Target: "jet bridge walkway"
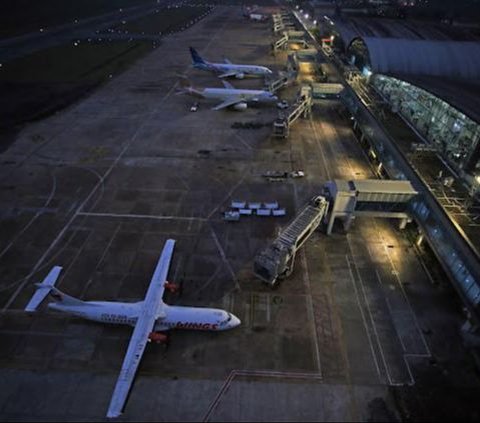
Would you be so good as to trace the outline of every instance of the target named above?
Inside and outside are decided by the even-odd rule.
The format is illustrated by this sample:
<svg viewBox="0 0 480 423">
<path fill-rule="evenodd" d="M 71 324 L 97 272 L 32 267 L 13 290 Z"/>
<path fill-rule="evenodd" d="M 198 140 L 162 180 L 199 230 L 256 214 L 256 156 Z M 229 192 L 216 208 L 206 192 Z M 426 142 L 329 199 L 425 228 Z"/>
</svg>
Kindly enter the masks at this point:
<svg viewBox="0 0 480 423">
<path fill-rule="evenodd" d="M 272 15 L 273 25 L 273 29 L 274 33 L 278 33 L 284 30 L 293 29 L 295 28 L 294 20 L 293 22 L 291 15 L 288 13 L 278 13 Z"/>
<path fill-rule="evenodd" d="M 301 45 L 303 49 L 308 49 L 309 45 L 305 38 L 305 31 L 300 31 L 288 30 L 284 31 L 282 37 L 280 38 L 272 44 L 273 54 L 282 49 L 286 50 L 289 44 L 297 44 Z"/>
<path fill-rule="evenodd" d="M 329 204 L 325 197 L 318 196 L 311 199 L 303 208 L 289 225 L 283 230 L 272 244 L 258 254 L 254 261 L 254 272 L 257 277 L 272 287 L 276 286 L 279 280 L 283 279 L 289 276 L 293 270 L 296 253 L 319 226 L 327 212 Z"/>
<path fill-rule="evenodd" d="M 278 78 L 270 81 L 266 81 L 265 85 L 265 89 L 273 93 L 277 92 L 279 90 L 284 87 L 288 86 L 292 84 L 296 81 L 298 75 L 295 69 L 289 68 L 286 72 L 282 72 Z"/>
<path fill-rule="evenodd" d="M 288 138 L 291 125 L 301 116 L 307 117 L 311 114 L 312 101 L 311 86 L 303 86 L 299 97 L 293 106 L 287 110 L 287 115 L 285 116 L 283 112 L 280 113 L 278 118 L 273 122 L 273 136 L 277 138 Z"/>
</svg>

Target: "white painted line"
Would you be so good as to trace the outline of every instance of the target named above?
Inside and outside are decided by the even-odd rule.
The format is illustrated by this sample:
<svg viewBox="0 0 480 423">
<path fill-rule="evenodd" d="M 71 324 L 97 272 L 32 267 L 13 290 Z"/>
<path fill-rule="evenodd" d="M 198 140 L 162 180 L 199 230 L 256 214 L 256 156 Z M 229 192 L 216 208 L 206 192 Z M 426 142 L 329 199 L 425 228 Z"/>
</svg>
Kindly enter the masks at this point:
<svg viewBox="0 0 480 423">
<path fill-rule="evenodd" d="M 80 205 L 77 210 L 69 220 L 45 252 L 37 262 L 33 269 L 15 291 L 2 310 L 2 312 L 6 311 L 17 297 L 21 291 L 38 269 L 50 253 L 57 245 L 70 226 L 77 217 L 82 209 L 90 200 L 97 190 L 103 183 L 105 179 L 109 176 L 115 166 L 128 148 L 131 143 L 127 143 L 117 158 L 112 164 L 107 171 L 97 183 L 86 198 Z"/>
<path fill-rule="evenodd" d="M 236 289 L 240 290 L 240 286 L 235 274 L 229 262 L 221 245 L 215 232 L 211 226 L 210 230 L 218 250 L 226 267 L 231 275 L 232 278 L 235 283 Z"/>
<path fill-rule="evenodd" d="M 245 141 L 243 137 L 241 137 L 236 131 L 234 134 L 241 143 L 248 149 L 252 150 L 252 147 Z"/>
<path fill-rule="evenodd" d="M 77 214 L 80 216 L 94 217 L 115 218 L 138 219 L 166 220 L 194 221 L 206 222 L 209 219 L 196 217 L 172 216 L 154 215 L 132 214 L 127 214 L 105 213 L 85 212 L 81 212 Z"/>
<path fill-rule="evenodd" d="M 309 119 L 311 126 L 313 130 L 314 137 L 317 145 L 322 157 L 322 159 L 326 173 L 327 179 L 330 180 L 332 179 L 328 168 L 327 163 L 321 143 L 314 123 L 311 114 Z"/>
<path fill-rule="evenodd" d="M 266 308 L 267 322 L 270 323 L 271 321 L 271 314 L 270 299 L 270 295 L 268 294 L 266 294 Z"/>
<path fill-rule="evenodd" d="M 416 257 L 419 263 L 425 272 L 430 282 L 433 286 L 436 284 L 428 268 L 421 257 L 421 252 L 415 243 L 413 245 L 416 252 Z"/>
<path fill-rule="evenodd" d="M 319 375 L 322 375 L 322 370 L 320 354 L 319 349 L 318 335 L 316 326 L 314 310 L 311 289 L 310 277 L 309 276 L 307 260 L 306 261 L 305 247 L 301 249 L 301 259 L 304 269 L 303 276 L 304 282 L 308 290 L 308 294 L 306 298 L 307 307 L 311 324 L 311 330 L 313 335 L 314 345 L 314 353 L 316 361 L 318 371 Z"/>
<path fill-rule="evenodd" d="M 401 345 L 404 352 L 406 352 L 406 348 L 401 337 L 398 332 L 395 322 L 393 322 L 393 326 L 397 335 L 397 337 Z M 385 295 L 385 299 L 387 306 L 387 307 L 392 318 L 393 319 L 394 312 L 392 308 L 391 307 L 389 299 Z M 379 273 L 377 269 L 375 269 L 375 271 L 377 278 L 377 282 L 378 282 L 381 289 L 383 292 L 383 285 L 382 280 Z"/>
<path fill-rule="evenodd" d="M 63 282 L 63 281 L 70 270 L 72 266 L 73 266 L 77 259 L 83 251 L 85 246 L 90 238 L 93 232 L 91 231 L 90 231 L 84 242 L 77 252 L 68 266 L 62 273 L 62 276 L 61 276 L 56 284 L 56 288 L 60 288 Z"/>
<path fill-rule="evenodd" d="M 27 230 L 42 213 L 45 208 L 49 205 L 54 196 L 56 191 L 57 181 L 55 174 L 55 169 L 53 175 L 53 186 L 49 197 L 40 211 L 36 213 L 26 226 L 19 232 L 15 236 L 3 250 L 0 254 L 0 258 L 4 256 L 4 255 L 12 246 L 15 242 L 21 235 L 27 231 Z"/>
<path fill-rule="evenodd" d="M 57 236 L 37 262 L 29 274 L 23 280 L 2 309 L 2 313 L 8 309 L 18 296 L 30 279 L 38 270 L 51 252 L 58 244 L 79 214 L 97 191 L 100 186 L 103 186 L 104 182 L 109 176 L 130 146 L 136 139 L 141 130 L 147 125 L 148 119 L 145 120 L 137 129 L 130 139 L 125 144 L 116 158 L 92 189 L 88 195 L 83 201 L 72 216 L 64 226 Z M 158 103 L 157 107 L 150 113 L 153 117 L 163 103 L 170 95 L 174 90 L 178 83 L 175 83 L 162 99 Z"/>
<path fill-rule="evenodd" d="M 86 283 L 81 293 L 80 298 L 81 299 L 83 299 L 86 293 L 93 281 L 92 280 L 92 276 L 97 270 L 99 266 L 100 266 L 107 254 L 109 249 L 120 229 L 120 225 L 121 224 L 117 225 L 114 232 L 112 236 L 109 240 L 103 252 L 92 273 L 91 272 L 91 276 L 89 279 Z"/>
<path fill-rule="evenodd" d="M 382 240 L 383 247 L 385 250 L 391 266 L 395 273 L 395 278 L 409 308 L 415 323 L 416 328 L 424 345 L 427 354 L 431 357 L 431 352 L 422 331 L 421 331 L 419 323 L 415 313 L 408 297 L 405 291 L 400 278 L 399 273 L 394 264 L 388 249 L 387 244 L 388 244 L 383 237 L 380 230 L 379 232 Z M 375 218 L 374 217 L 375 225 L 377 225 Z"/>
<path fill-rule="evenodd" d="M 221 266 L 218 266 L 215 271 L 210 277 L 201 287 L 196 290 L 197 293 L 201 291 L 211 284 L 211 283 L 219 273 L 221 269 Z"/>
<path fill-rule="evenodd" d="M 274 378 L 297 379 L 303 379 L 321 381 L 322 379 L 320 375 L 316 374 L 273 371 L 267 370 L 232 370 L 219 391 L 211 403 L 202 421 L 205 422 L 209 421 L 213 412 L 218 405 L 223 395 L 229 388 L 231 384 L 236 377 L 267 377 Z"/>
<path fill-rule="evenodd" d="M 366 307 L 368 312 L 377 343 L 386 372 L 390 385 L 396 385 L 396 382 L 393 382 L 391 378 L 389 369 L 383 349 L 378 333 L 376 325 L 370 308 L 364 284 L 356 263 L 350 243 L 347 235 L 347 239 L 351 253 L 353 261 L 354 267 L 356 271 L 362 292 L 365 302 Z"/>
<path fill-rule="evenodd" d="M 403 355 L 403 358 L 409 375 L 410 379 L 409 385 L 411 386 L 415 385 L 415 380 L 409 364 L 407 359 L 407 355 Z"/>
<path fill-rule="evenodd" d="M 234 191 L 242 184 L 246 177 L 248 173 L 246 170 L 243 175 L 237 184 L 233 186 L 230 190 L 218 205 L 211 211 L 207 217 L 207 220 L 211 220 L 210 219 L 218 210 L 231 196 Z"/>
<path fill-rule="evenodd" d="M 244 317 L 242 320 L 242 325 L 245 327 L 250 328 L 252 323 L 251 314 L 252 312 L 250 304 L 247 301 L 244 306 Z"/>
<path fill-rule="evenodd" d="M 347 254 L 346 259 L 351 279 L 352 285 L 353 285 L 356 298 L 358 307 L 362 318 L 362 322 L 364 326 L 366 332 L 370 347 L 371 352 L 378 376 L 381 378 L 382 376 L 380 369 L 375 352 L 373 347 L 373 343 L 371 337 L 370 330 L 367 324 L 366 318 L 361 304 L 357 288 L 355 282 L 355 280 L 349 259 Z"/>
</svg>

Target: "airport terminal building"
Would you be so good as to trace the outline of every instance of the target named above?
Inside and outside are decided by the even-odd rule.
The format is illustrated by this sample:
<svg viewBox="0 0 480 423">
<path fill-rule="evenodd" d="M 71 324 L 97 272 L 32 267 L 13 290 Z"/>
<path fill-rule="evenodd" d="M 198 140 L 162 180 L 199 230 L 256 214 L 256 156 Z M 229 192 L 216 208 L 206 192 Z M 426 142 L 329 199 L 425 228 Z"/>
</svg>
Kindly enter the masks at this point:
<svg viewBox="0 0 480 423">
<path fill-rule="evenodd" d="M 474 34 L 461 31 L 456 28 L 438 23 L 417 23 L 413 21 L 360 17 L 329 16 L 318 17 L 318 29 L 324 40 L 332 40 L 331 45 L 335 53 L 332 60 L 342 72 L 351 89 L 344 90 L 343 101 L 350 113 L 357 136 L 381 174 L 386 178 L 410 180 L 422 195 L 413 204 L 412 213 L 419 227 L 419 241 L 426 239 L 463 300 L 474 314 L 478 314 L 480 299 L 480 239 L 478 230 L 480 181 L 480 42 Z"/>
<path fill-rule="evenodd" d="M 357 68 L 389 105 L 394 112 L 398 112 L 448 163 L 459 176 L 475 191 L 480 187 L 480 148 L 479 144 L 480 134 L 480 83 L 480 43 L 475 38 L 457 30 L 433 24 L 416 25 L 411 22 L 361 18 L 354 18 L 347 21 L 339 20 L 330 25 L 336 49 L 347 57 L 352 66 Z"/>
</svg>

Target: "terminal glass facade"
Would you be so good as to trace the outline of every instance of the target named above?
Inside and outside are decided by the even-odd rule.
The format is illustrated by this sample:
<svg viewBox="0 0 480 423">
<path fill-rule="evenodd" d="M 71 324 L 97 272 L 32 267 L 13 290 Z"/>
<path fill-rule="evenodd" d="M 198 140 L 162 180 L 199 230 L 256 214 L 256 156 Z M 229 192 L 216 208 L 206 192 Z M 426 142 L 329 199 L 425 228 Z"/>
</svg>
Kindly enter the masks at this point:
<svg viewBox="0 0 480 423">
<path fill-rule="evenodd" d="M 478 268 L 478 261 L 466 252 L 459 235 L 451 223 L 447 223 L 445 218 L 440 218 L 440 210 L 431 205 L 436 203 L 428 200 L 424 195 L 420 195 L 410 203 L 411 212 L 429 243 L 433 251 L 446 271 L 454 281 L 463 298 L 473 308 L 480 307 L 480 280 Z M 374 165 L 382 163 L 382 176 L 391 179 L 400 179 L 415 180 L 414 173 L 409 167 L 404 165 L 395 151 L 390 145 L 388 138 L 374 118 L 363 111 L 360 103 L 357 98 L 346 90 L 342 98 L 344 103 L 354 119 L 353 129 L 363 146 L 368 152 L 368 156 Z"/>
<path fill-rule="evenodd" d="M 369 81 L 389 102 L 393 110 L 398 112 L 415 127 L 420 134 L 455 168 L 473 176 L 480 172 L 479 153 L 480 125 L 469 118 L 442 100 L 426 91 L 404 81 L 379 74 L 374 74 Z"/>
</svg>

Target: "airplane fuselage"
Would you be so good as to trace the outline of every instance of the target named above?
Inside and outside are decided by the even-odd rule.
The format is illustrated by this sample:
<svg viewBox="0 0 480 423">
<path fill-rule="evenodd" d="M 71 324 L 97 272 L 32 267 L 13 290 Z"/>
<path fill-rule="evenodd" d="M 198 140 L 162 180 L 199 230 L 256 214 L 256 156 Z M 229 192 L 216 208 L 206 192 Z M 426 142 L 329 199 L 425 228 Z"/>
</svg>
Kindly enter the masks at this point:
<svg viewBox="0 0 480 423">
<path fill-rule="evenodd" d="M 181 306 L 169 306 L 165 304 L 162 308 L 162 315 L 157 318 L 154 328 L 155 331 L 164 331 L 172 329 L 182 329 L 205 330 L 220 331 L 230 329 L 240 324 L 240 320 L 230 313 L 219 309 Z M 49 308 L 54 310 L 85 319 L 103 323 L 135 326 L 142 309 L 143 302 L 132 303 L 112 302 L 85 302 L 81 305 L 63 305 L 59 303 L 49 303 Z"/>
<path fill-rule="evenodd" d="M 234 97 L 238 98 L 241 102 L 241 100 L 247 101 L 252 100 L 262 102 L 275 102 L 278 98 L 268 91 L 258 90 L 237 89 L 225 88 L 205 88 L 201 91 L 201 95 L 206 98 L 225 100 Z"/>
<path fill-rule="evenodd" d="M 208 62 L 204 63 L 195 63 L 194 67 L 198 69 L 203 70 L 215 72 L 222 73 L 234 72 L 238 74 L 249 75 L 263 76 L 271 74 L 271 70 L 263 66 L 251 65 L 230 64 L 218 63 L 211 63 Z"/>
</svg>

